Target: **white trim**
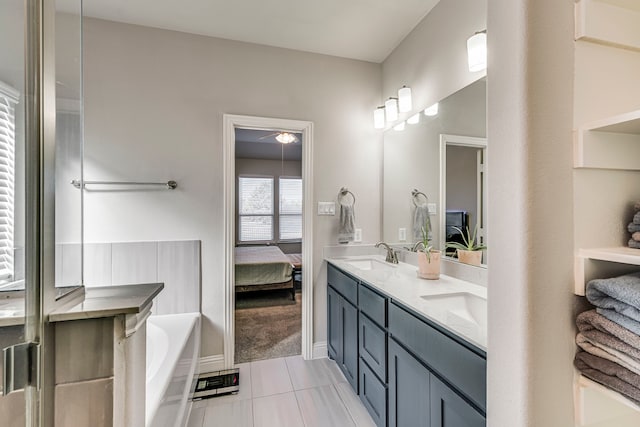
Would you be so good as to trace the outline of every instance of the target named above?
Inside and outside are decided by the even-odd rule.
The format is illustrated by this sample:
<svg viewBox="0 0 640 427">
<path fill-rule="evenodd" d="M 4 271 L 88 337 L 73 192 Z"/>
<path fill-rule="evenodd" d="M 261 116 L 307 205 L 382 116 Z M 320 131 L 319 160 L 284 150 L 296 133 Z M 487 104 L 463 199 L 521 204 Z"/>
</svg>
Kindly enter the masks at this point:
<svg viewBox="0 0 640 427">
<path fill-rule="evenodd" d="M 200 374 L 209 373 L 219 371 L 225 369 L 224 356 L 223 354 L 218 354 L 212 356 L 200 357 L 197 372 Z"/>
<path fill-rule="evenodd" d="M 439 203 L 440 207 L 439 230 L 439 243 L 443 249 L 445 244 L 446 226 L 446 153 L 446 145 L 475 147 L 487 149 L 487 138 L 482 138 L 456 135 L 446 134 L 440 134 L 440 182 Z M 487 234 L 486 227 L 483 231 L 486 240 Z M 487 163 L 485 158 L 485 166 Z"/>
<path fill-rule="evenodd" d="M 20 92 L 16 89 L 3 82 L 0 79 L 0 95 L 5 97 L 11 101 L 15 104 L 19 103 L 20 96 Z"/>
<path fill-rule="evenodd" d="M 303 270 L 302 293 L 302 355 L 305 360 L 313 357 L 313 230 L 313 122 L 307 121 L 223 114 L 223 168 L 224 178 L 223 219 L 224 233 L 223 242 L 224 264 L 224 289 L 223 293 L 224 305 L 224 367 L 229 368 L 234 367 L 234 341 L 235 337 L 234 318 L 235 295 L 234 290 L 234 267 L 235 219 L 235 129 L 239 127 L 249 129 L 290 131 L 302 134 L 303 221 L 302 258 Z"/>
<path fill-rule="evenodd" d="M 328 352 L 327 341 L 320 341 L 322 342 L 318 342 L 313 345 L 313 359 L 327 358 L 328 356 Z"/>
</svg>

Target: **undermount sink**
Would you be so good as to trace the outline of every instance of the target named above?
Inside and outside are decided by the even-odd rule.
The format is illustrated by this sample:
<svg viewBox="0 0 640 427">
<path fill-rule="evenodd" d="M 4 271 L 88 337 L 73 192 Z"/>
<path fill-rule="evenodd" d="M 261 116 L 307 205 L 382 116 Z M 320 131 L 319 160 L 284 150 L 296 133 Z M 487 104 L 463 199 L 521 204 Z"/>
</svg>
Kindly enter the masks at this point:
<svg viewBox="0 0 640 427">
<path fill-rule="evenodd" d="M 366 271 L 371 270 L 386 270 L 395 268 L 395 266 L 391 264 L 375 259 L 360 259 L 358 260 L 354 260 L 346 261 L 346 265 L 347 264 L 358 269 Z"/>
<path fill-rule="evenodd" d="M 444 312 L 448 324 L 454 327 L 461 328 L 467 331 L 479 333 L 486 330 L 487 326 L 487 301 L 486 299 L 468 292 L 461 292 L 457 293 L 436 295 L 426 295 L 420 297 L 423 299 L 436 310 Z"/>
</svg>

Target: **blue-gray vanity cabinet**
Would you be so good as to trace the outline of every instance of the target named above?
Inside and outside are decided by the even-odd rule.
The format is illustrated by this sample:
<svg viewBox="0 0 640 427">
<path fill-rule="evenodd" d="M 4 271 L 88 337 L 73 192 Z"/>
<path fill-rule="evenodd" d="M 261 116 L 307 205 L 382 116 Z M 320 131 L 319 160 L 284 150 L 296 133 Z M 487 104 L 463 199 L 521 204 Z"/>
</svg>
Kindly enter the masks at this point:
<svg viewBox="0 0 640 427">
<path fill-rule="evenodd" d="M 364 360 L 360 358 L 360 375 L 359 380 L 360 398 L 369 413 L 374 421 L 377 427 L 386 427 L 387 417 L 387 387 L 372 371 Z"/>
<path fill-rule="evenodd" d="M 441 381 L 432 375 L 430 380 L 431 416 L 431 422 L 430 427 L 485 427 L 486 423 L 485 417 L 478 412 L 468 403 Z"/>
<path fill-rule="evenodd" d="M 430 373 L 428 369 L 393 340 L 389 338 L 389 398 L 388 411 L 389 427 L 430 427 Z"/>
<path fill-rule="evenodd" d="M 329 356 L 334 359 L 356 393 L 358 392 L 358 309 L 351 301 L 357 302 L 357 282 L 329 265 L 328 273 L 327 312 L 328 319 L 327 340 Z"/>
<path fill-rule="evenodd" d="M 361 312 L 359 317 L 360 323 L 360 328 L 359 341 L 360 339 L 359 352 L 360 356 L 375 373 L 381 381 L 386 383 L 386 376 L 387 378 L 386 367 L 387 337 L 386 331 L 379 327 L 364 314 Z"/>
</svg>

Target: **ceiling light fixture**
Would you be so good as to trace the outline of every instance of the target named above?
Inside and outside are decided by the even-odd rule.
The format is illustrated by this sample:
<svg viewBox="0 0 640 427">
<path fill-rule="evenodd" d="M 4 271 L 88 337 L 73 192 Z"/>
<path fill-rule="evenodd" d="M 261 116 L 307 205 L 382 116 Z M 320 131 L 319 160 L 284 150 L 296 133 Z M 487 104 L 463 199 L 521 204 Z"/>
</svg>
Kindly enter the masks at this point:
<svg viewBox="0 0 640 427">
<path fill-rule="evenodd" d="M 287 132 L 282 132 L 277 135 L 276 135 L 275 139 L 279 142 L 283 144 L 287 144 L 295 142 L 297 138 L 294 134 Z"/>
<path fill-rule="evenodd" d="M 407 119 L 407 123 L 410 124 L 418 124 L 420 120 L 420 115 L 421 114 L 417 113 Z"/>
<path fill-rule="evenodd" d="M 397 131 L 401 131 L 405 130 L 405 121 L 402 121 L 393 127 L 394 130 Z"/>
<path fill-rule="evenodd" d="M 375 109 L 374 112 L 374 128 L 377 129 L 383 129 L 385 126 L 385 106 L 381 106 Z"/>
<path fill-rule="evenodd" d="M 398 98 L 390 97 L 385 103 L 385 113 L 387 122 L 395 122 L 398 118 Z"/>
<path fill-rule="evenodd" d="M 427 116 L 435 116 L 438 114 L 439 108 L 439 104 L 437 103 L 434 104 L 424 110 L 424 114 Z"/>
<path fill-rule="evenodd" d="M 411 88 L 405 85 L 400 89 L 398 91 L 398 96 L 399 112 L 407 112 L 411 111 L 412 107 L 412 101 Z"/>
<path fill-rule="evenodd" d="M 477 32 L 467 40 L 468 64 L 470 72 L 476 72 L 484 70 L 487 68 L 487 30 L 482 30 L 484 31 Z"/>
</svg>

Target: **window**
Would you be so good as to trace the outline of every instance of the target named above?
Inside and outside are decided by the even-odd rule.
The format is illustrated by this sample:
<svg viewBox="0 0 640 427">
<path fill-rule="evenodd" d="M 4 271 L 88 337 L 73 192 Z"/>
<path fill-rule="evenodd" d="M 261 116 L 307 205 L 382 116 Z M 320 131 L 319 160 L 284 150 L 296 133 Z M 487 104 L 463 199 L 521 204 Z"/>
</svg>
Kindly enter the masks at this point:
<svg viewBox="0 0 640 427">
<path fill-rule="evenodd" d="M 302 204 L 303 200 L 302 189 L 302 179 L 298 178 L 284 178 L 282 176 L 279 180 L 279 240 L 300 240 L 302 237 Z"/>
<path fill-rule="evenodd" d="M 262 241 L 269 241 L 273 240 L 274 197 L 274 179 L 271 177 L 239 177 L 238 193 L 239 213 L 239 241 L 243 242 Z"/>
<path fill-rule="evenodd" d="M 19 94 L 13 89 L 0 82 L 0 280 L 6 281 L 12 279 L 14 263 L 13 248 L 14 205 L 15 145 L 15 106 L 18 100 Z"/>
</svg>

